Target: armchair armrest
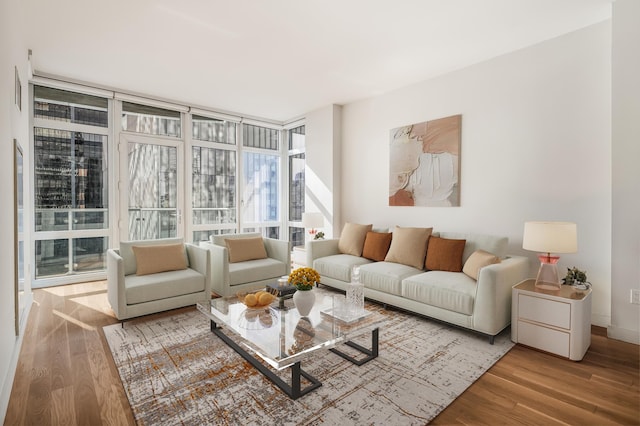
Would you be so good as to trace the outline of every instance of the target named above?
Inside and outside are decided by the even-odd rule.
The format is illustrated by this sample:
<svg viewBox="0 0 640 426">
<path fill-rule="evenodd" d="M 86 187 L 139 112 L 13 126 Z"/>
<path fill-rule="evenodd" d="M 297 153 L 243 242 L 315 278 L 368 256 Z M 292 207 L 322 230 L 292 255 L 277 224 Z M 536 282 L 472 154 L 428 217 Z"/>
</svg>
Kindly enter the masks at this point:
<svg viewBox="0 0 640 426">
<path fill-rule="evenodd" d="M 114 249 L 107 249 L 107 286 L 108 300 L 118 319 L 125 317 L 126 299 L 126 293 L 124 267 L 124 263 L 123 259 L 120 255 L 118 250 Z"/>
<path fill-rule="evenodd" d="M 228 251 L 226 247 L 207 242 L 205 242 L 200 245 L 209 252 L 210 260 L 210 273 L 211 291 L 212 291 L 222 296 L 226 296 L 228 291 L 224 290 L 229 288 L 229 270 Z"/>
<path fill-rule="evenodd" d="M 512 287 L 527 277 L 529 266 L 528 258 L 520 256 L 513 256 L 503 259 L 501 263 L 487 266 L 481 269 L 478 277 L 475 303 L 474 308 L 474 327 L 478 330 L 491 335 L 497 334 L 511 322 L 511 311 Z"/>
<path fill-rule="evenodd" d="M 309 267 L 313 267 L 313 261 L 319 258 L 333 255 L 340 254 L 338 247 L 339 239 L 328 239 L 324 240 L 314 240 L 306 242 L 306 263 Z"/>
<path fill-rule="evenodd" d="M 190 243 L 185 243 L 185 247 L 189 261 L 189 267 L 192 269 L 197 271 L 205 276 L 205 286 L 207 293 L 211 293 L 211 271 L 210 252 L 205 248 L 200 247 Z"/>
<path fill-rule="evenodd" d="M 284 263 L 287 267 L 287 274 L 289 274 L 291 266 L 291 249 L 289 241 L 286 241 L 268 238 L 263 238 L 263 240 L 268 257 L 274 259 L 278 260 Z"/>
</svg>

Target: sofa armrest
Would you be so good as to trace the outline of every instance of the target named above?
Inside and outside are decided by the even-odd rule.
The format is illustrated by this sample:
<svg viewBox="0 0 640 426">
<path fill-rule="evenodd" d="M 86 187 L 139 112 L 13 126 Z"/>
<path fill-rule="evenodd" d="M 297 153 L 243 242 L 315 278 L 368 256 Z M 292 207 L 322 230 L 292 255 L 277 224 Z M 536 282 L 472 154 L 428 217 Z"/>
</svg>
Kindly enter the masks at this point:
<svg viewBox="0 0 640 426">
<path fill-rule="evenodd" d="M 107 249 L 107 286 L 108 300 L 117 318 L 120 319 L 126 317 L 126 292 L 124 268 L 124 262 L 117 249 Z"/>
<path fill-rule="evenodd" d="M 340 254 L 338 246 L 339 239 L 327 239 L 323 240 L 314 240 L 306 242 L 306 262 L 307 266 L 312 267 L 315 260 L 319 258 L 333 255 Z"/>
<path fill-rule="evenodd" d="M 528 258 L 521 256 L 512 256 L 504 259 L 501 263 L 487 266 L 481 269 L 479 273 L 474 308 L 474 329 L 494 336 L 511 323 L 511 316 L 512 287 L 526 278 L 529 270 L 529 263 Z"/>
<path fill-rule="evenodd" d="M 287 265 L 287 274 L 289 274 L 291 265 L 291 251 L 290 242 L 286 241 L 268 238 L 263 238 L 263 240 L 268 257 L 277 260 L 281 261 Z"/>
<path fill-rule="evenodd" d="M 211 291 L 223 296 L 227 294 L 227 290 L 224 290 L 229 288 L 229 262 L 228 251 L 226 247 L 207 242 L 201 243 L 201 247 L 209 251 L 210 261 L 210 271 Z"/>
<path fill-rule="evenodd" d="M 211 271 L 210 252 L 205 248 L 200 247 L 190 243 L 185 243 L 185 247 L 189 261 L 189 267 L 205 276 L 205 288 L 209 294 L 211 290 Z"/>
</svg>

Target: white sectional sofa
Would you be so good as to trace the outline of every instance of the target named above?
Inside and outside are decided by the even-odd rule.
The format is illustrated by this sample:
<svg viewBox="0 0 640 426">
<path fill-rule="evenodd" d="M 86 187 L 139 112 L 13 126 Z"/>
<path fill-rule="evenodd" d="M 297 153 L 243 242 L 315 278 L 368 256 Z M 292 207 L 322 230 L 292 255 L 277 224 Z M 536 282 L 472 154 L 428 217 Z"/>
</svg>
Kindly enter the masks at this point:
<svg viewBox="0 0 640 426">
<path fill-rule="evenodd" d="M 413 312 L 488 335 L 492 344 L 494 337 L 511 323 L 511 287 L 526 278 L 529 269 L 527 257 L 506 255 L 508 239 L 504 237 L 452 232 L 441 232 L 432 234 L 443 239 L 465 240 L 462 261 L 466 269 L 483 253 L 494 254 L 500 261 L 477 269 L 477 280 L 464 272 L 455 272 L 425 269 L 389 261 L 373 261 L 364 257 L 340 252 L 340 239 L 307 241 L 307 263 L 319 272 L 322 284 L 345 291 L 351 279 L 351 272 L 354 265 L 360 265 L 360 280 L 364 285 L 366 298 Z M 475 258 L 467 264 L 473 253 Z"/>
</svg>

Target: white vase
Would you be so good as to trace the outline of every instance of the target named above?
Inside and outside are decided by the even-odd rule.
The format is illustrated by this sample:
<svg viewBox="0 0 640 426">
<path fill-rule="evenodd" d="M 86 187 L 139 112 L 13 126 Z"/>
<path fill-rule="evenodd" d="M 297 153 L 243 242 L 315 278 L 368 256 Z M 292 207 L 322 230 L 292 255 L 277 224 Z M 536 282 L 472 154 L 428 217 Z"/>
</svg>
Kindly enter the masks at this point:
<svg viewBox="0 0 640 426">
<path fill-rule="evenodd" d="M 313 290 L 309 290 L 305 291 L 298 290 L 294 293 L 293 298 L 294 304 L 299 313 L 302 318 L 308 316 L 315 302 L 315 295 Z"/>
</svg>

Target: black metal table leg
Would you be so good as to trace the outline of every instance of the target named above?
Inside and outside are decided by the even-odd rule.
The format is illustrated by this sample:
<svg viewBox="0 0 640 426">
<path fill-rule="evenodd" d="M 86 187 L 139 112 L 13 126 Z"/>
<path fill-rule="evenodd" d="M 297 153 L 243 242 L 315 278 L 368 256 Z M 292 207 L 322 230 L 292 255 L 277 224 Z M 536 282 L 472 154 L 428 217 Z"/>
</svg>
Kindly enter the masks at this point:
<svg viewBox="0 0 640 426">
<path fill-rule="evenodd" d="M 379 345 L 379 329 L 377 328 L 372 331 L 371 335 L 372 341 L 371 349 L 368 349 L 358 344 L 351 341 L 344 342 L 346 345 L 351 347 L 357 350 L 363 354 L 367 355 L 366 357 L 361 359 L 357 359 L 335 348 L 329 349 L 330 351 L 351 362 L 356 365 L 360 366 L 364 364 L 377 357 L 378 357 Z"/>
<path fill-rule="evenodd" d="M 292 375 L 291 386 L 266 367 L 251 354 L 245 350 L 222 331 L 212 319 L 211 321 L 211 331 L 233 349 L 262 374 L 271 381 L 290 397 L 295 400 L 303 396 L 321 386 L 321 382 L 301 369 L 300 362 L 297 362 L 290 367 Z M 301 386 L 301 376 L 311 383 L 303 389 Z"/>
</svg>

